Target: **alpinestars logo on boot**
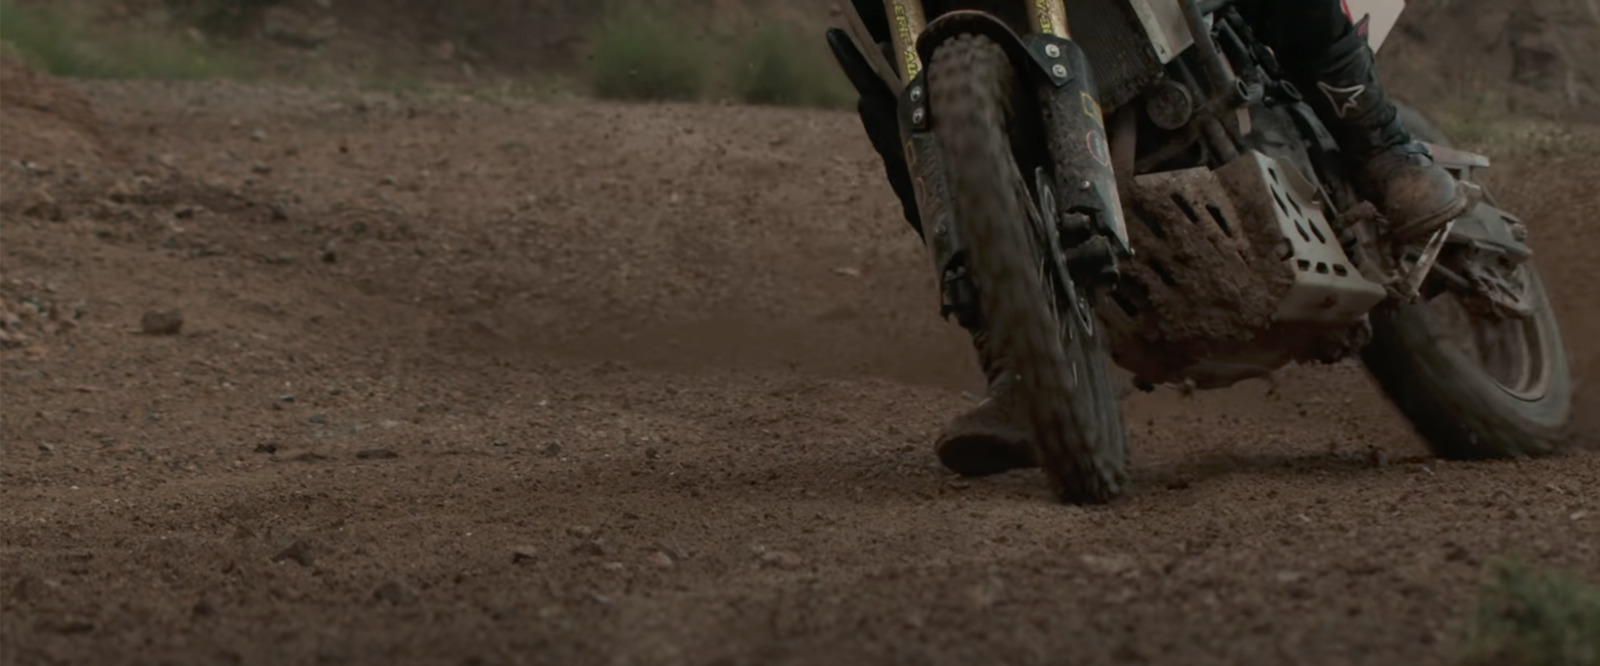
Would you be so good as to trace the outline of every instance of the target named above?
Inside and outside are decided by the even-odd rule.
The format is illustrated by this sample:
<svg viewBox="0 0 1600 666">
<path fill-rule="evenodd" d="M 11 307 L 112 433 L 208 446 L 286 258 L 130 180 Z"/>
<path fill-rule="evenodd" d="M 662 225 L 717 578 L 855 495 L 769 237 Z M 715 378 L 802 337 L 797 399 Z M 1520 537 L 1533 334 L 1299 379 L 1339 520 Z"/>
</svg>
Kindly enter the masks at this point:
<svg viewBox="0 0 1600 666">
<path fill-rule="evenodd" d="M 1360 96 L 1366 92 L 1367 86 L 1363 84 L 1347 87 L 1337 87 L 1318 81 L 1318 87 L 1328 98 L 1332 104 L 1335 115 L 1342 119 L 1358 109 Z"/>
</svg>

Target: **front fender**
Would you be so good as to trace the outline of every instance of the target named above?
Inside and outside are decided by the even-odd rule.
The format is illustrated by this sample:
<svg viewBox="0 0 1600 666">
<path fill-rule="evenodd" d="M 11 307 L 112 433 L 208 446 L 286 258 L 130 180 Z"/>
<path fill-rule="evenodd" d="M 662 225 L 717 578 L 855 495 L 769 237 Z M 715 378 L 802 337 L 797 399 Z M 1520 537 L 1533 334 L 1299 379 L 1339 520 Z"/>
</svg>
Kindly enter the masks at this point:
<svg viewBox="0 0 1600 666">
<path fill-rule="evenodd" d="M 1017 69 L 1059 87 L 1071 82 L 1076 72 L 1070 67 L 1060 68 L 1059 57 L 1053 60 L 1043 52 L 1047 43 L 1055 43 L 1058 48 L 1078 48 L 1072 41 L 1050 35 L 1030 34 L 1025 39 L 999 18 L 990 13 L 976 10 L 955 10 L 943 14 L 929 23 L 917 40 L 916 49 L 923 62 L 931 62 L 934 52 L 947 40 L 963 34 L 975 34 L 987 37 L 1001 46 Z"/>
<path fill-rule="evenodd" d="M 1447 243 L 1465 245 L 1501 254 L 1514 262 L 1520 263 L 1532 257 L 1533 250 L 1519 239 L 1524 228 L 1522 222 L 1507 212 L 1488 203 L 1481 203 L 1457 220 L 1450 231 Z"/>
</svg>

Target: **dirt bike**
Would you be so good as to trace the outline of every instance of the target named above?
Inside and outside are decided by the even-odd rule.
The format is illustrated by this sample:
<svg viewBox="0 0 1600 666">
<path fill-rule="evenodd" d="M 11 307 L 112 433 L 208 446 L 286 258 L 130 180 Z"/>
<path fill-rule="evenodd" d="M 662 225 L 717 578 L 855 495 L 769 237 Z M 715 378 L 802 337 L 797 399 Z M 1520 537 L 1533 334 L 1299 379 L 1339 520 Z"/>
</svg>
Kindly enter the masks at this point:
<svg viewBox="0 0 1600 666">
<path fill-rule="evenodd" d="M 853 0 L 846 28 L 828 32 L 832 51 L 858 91 L 893 95 L 922 234 L 935 260 L 947 315 L 983 319 L 996 350 L 1014 370 L 1037 459 L 1063 502 L 1106 502 L 1126 490 L 1126 435 L 1107 355 L 1148 391 L 1159 383 L 1210 389 L 1264 376 L 1292 362 L 1334 362 L 1357 357 L 1440 457 L 1465 458 L 1538 455 L 1557 448 L 1570 415 L 1571 388 L 1560 332 L 1526 244 L 1527 227 L 1472 180 L 1489 159 L 1451 147 L 1413 112 L 1404 110 L 1412 131 L 1474 196 L 1474 208 L 1422 243 L 1402 246 L 1384 239 L 1376 209 L 1357 195 L 1329 132 L 1227 0 Z M 1404 0 L 1347 0 L 1376 50 L 1398 18 Z"/>
</svg>

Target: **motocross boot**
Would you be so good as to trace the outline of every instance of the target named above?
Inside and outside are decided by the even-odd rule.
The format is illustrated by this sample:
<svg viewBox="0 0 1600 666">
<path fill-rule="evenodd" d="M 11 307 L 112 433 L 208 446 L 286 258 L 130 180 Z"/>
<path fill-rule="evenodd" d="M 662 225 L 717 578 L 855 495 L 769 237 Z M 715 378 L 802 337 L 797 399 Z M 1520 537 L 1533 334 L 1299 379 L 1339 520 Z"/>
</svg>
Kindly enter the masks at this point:
<svg viewBox="0 0 1600 666">
<path fill-rule="evenodd" d="M 998 356 L 994 354 L 981 318 L 976 312 L 952 307 L 963 327 L 969 331 L 988 382 L 988 396 L 980 404 L 950 421 L 937 437 L 934 448 L 944 466 L 965 476 L 983 476 L 1036 465 L 1029 439 L 1029 431 L 1014 408 L 1016 385 L 1015 373 L 1004 370 Z M 882 159 L 890 185 L 901 202 L 906 221 L 925 241 L 919 208 L 901 141 L 896 96 L 877 80 L 842 30 L 832 29 L 827 36 L 837 59 L 850 77 L 861 96 L 856 110 L 875 151 Z M 938 267 L 948 266 L 955 250 L 936 239 L 928 243 Z M 929 203 L 937 209 L 927 211 L 928 219 L 938 219 L 949 212 L 937 208 L 946 202 L 936 197 Z M 874 2 L 856 3 L 864 18 L 876 7 L 881 15 L 881 4 Z M 880 42 L 874 45 L 892 56 L 886 43 Z M 942 289 L 949 287 L 940 269 Z M 952 304 L 949 292 L 945 292 L 945 303 Z"/>
<path fill-rule="evenodd" d="M 1402 124 L 1398 112 L 1377 79 L 1374 57 L 1365 36 L 1352 28 L 1341 37 L 1318 59 L 1305 62 L 1284 62 L 1284 66 L 1333 135 L 1355 172 L 1354 183 L 1357 193 L 1377 206 L 1387 220 L 1387 233 L 1394 241 L 1409 242 L 1425 239 L 1447 223 L 1465 213 L 1470 204 L 1467 194 L 1446 170 L 1434 163 L 1426 146 L 1413 140 Z"/>
<path fill-rule="evenodd" d="M 951 470 L 968 477 L 985 476 L 1020 468 L 1037 466 L 1029 437 L 1029 432 L 1015 403 L 1017 384 L 1016 373 L 1007 369 L 994 353 L 986 331 L 980 327 L 970 329 L 979 359 L 988 381 L 988 395 L 980 404 L 950 421 L 937 437 L 935 448 L 941 463 Z"/>
</svg>

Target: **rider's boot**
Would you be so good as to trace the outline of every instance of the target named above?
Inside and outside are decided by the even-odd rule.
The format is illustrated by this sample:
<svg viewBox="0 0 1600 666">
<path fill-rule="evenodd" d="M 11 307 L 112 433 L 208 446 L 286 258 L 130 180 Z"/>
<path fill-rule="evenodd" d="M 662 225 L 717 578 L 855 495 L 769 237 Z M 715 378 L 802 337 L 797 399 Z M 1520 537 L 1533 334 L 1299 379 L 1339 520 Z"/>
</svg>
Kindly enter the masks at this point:
<svg viewBox="0 0 1600 666">
<path fill-rule="evenodd" d="M 1008 369 L 996 355 L 987 333 L 982 327 L 973 327 L 969 331 L 988 382 L 988 395 L 980 404 L 953 419 L 939 434 L 935 446 L 940 461 L 949 469 L 965 476 L 984 476 L 1037 465 L 1029 439 L 1029 430 L 1016 406 L 1017 374 Z"/>
<path fill-rule="evenodd" d="M 956 306 L 949 291 L 944 291 L 945 301 L 971 335 L 981 365 L 988 380 L 988 395 L 983 402 L 952 420 L 941 432 L 935 442 L 936 454 L 946 467 L 965 476 L 983 476 L 1036 465 L 1029 440 L 1029 430 L 1014 407 L 1016 387 L 1015 373 L 1006 371 L 994 350 L 981 319 L 969 303 L 965 308 Z M 884 86 L 876 85 L 870 76 L 863 75 L 857 84 L 861 97 L 858 107 L 860 118 L 875 150 L 883 160 L 889 182 L 901 202 L 906 219 L 921 237 L 923 212 L 930 219 L 937 219 L 945 212 L 939 210 L 919 211 L 899 132 L 896 97 Z M 843 46 L 849 39 L 836 28 L 829 36 L 843 67 L 866 68 Z M 939 270 L 942 289 L 947 289 L 944 272 L 954 253 L 953 249 L 936 240 L 929 243 Z M 943 204 L 935 198 L 928 204 L 936 207 Z M 878 3 L 866 3 L 868 10 Z"/>
<path fill-rule="evenodd" d="M 1284 66 L 1333 135 L 1357 173 L 1354 184 L 1359 194 L 1373 203 L 1386 217 L 1388 235 L 1396 241 L 1415 241 L 1429 237 L 1442 226 L 1466 212 L 1470 204 L 1466 193 L 1446 170 L 1434 163 L 1425 145 L 1414 141 L 1402 125 L 1398 112 L 1377 79 L 1374 58 L 1365 36 L 1351 28 L 1318 58 L 1303 62 L 1284 61 Z"/>
</svg>

